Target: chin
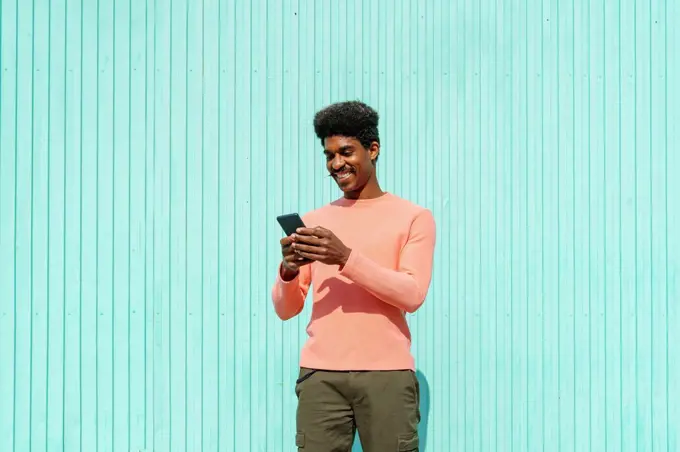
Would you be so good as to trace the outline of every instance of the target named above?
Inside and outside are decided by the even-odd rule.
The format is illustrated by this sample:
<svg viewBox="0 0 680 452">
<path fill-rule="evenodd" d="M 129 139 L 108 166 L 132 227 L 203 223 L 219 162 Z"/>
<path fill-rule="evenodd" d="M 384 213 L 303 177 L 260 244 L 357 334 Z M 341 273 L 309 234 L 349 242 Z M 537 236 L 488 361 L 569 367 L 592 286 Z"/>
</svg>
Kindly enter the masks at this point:
<svg viewBox="0 0 680 452">
<path fill-rule="evenodd" d="M 343 193 L 356 193 L 360 192 L 363 188 L 363 186 L 359 184 L 355 183 L 349 183 L 351 184 L 342 185 L 338 184 L 338 185 L 340 189 Z"/>
<path fill-rule="evenodd" d="M 339 189 L 343 192 L 350 192 L 355 190 L 354 186 L 351 184 L 346 184 L 336 183 Z"/>
</svg>

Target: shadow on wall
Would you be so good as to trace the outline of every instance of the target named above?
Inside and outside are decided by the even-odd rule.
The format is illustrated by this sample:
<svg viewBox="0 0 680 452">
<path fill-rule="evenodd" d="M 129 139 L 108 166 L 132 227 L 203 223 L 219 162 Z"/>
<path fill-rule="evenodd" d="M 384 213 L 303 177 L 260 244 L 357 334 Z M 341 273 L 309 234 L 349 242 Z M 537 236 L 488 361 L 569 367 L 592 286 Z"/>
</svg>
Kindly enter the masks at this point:
<svg viewBox="0 0 680 452">
<path fill-rule="evenodd" d="M 423 452 L 427 451 L 427 436 L 429 416 L 430 406 L 430 396 L 429 385 L 423 373 L 419 370 L 416 371 L 416 376 L 419 382 L 420 388 L 420 403 L 421 419 L 418 430 L 419 430 L 419 437 L 420 441 L 419 448 L 419 452 Z M 363 452 L 361 447 L 359 438 L 357 432 L 352 450 L 352 452 Z"/>
</svg>

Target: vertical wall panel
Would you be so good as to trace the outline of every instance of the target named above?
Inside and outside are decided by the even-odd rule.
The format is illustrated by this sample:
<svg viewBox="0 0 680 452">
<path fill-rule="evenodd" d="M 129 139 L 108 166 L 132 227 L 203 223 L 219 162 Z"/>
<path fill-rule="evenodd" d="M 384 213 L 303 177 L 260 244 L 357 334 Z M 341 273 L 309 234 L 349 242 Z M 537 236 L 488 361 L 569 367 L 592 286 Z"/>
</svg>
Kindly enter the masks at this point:
<svg viewBox="0 0 680 452">
<path fill-rule="evenodd" d="M 16 305 L 19 295 L 16 291 L 16 255 L 18 239 L 16 227 L 17 221 L 17 181 L 18 145 L 16 133 L 17 127 L 18 86 L 19 80 L 17 72 L 18 42 L 17 5 L 3 2 L 0 13 L 0 243 L 0 289 L 3 301 L 0 305 L 0 381 L 0 399 L 6 401 L 1 412 L 0 447 L 6 449 L 11 448 L 15 440 L 16 413 L 15 408 L 17 380 L 17 353 L 19 345 L 16 341 L 17 314 L 22 307 Z"/>
<path fill-rule="evenodd" d="M 680 191 L 679 107 L 678 2 L 516 0 L 322 1 L 155 0 L 119 2 L 103 0 L 1 1 L 0 18 L 0 401 L 0 450 L 175 451 L 293 451 L 296 400 L 293 387 L 311 305 L 289 322 L 280 322 L 271 308 L 270 291 L 279 259 L 277 213 L 309 211 L 338 197 L 338 190 L 324 172 L 321 147 L 312 130 L 313 113 L 330 102 L 360 98 L 380 110 L 383 147 L 378 172 L 385 189 L 432 209 L 439 225 L 434 276 L 426 304 L 410 318 L 422 395 L 421 445 L 425 451 L 586 450 L 597 451 L 680 450 L 680 372 L 677 324 L 680 319 Z"/>
</svg>

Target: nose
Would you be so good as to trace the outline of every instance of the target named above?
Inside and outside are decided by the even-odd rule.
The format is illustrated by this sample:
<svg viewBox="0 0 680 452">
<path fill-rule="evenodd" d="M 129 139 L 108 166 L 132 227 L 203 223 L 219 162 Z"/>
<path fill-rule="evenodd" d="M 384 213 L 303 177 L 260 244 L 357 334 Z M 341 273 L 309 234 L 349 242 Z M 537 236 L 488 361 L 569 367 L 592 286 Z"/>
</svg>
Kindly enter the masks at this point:
<svg viewBox="0 0 680 452">
<path fill-rule="evenodd" d="M 336 154 L 333 159 L 332 162 L 332 166 L 333 170 L 338 170 L 344 167 L 345 165 L 344 161 L 340 155 Z"/>
</svg>

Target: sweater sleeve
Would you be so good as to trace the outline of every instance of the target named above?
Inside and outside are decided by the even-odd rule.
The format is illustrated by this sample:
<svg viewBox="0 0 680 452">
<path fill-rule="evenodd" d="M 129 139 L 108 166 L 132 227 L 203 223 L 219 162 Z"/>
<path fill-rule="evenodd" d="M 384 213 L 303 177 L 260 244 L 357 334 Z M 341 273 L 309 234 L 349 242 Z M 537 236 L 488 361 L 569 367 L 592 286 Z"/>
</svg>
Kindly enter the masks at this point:
<svg viewBox="0 0 680 452">
<path fill-rule="evenodd" d="M 289 281 L 284 281 L 281 276 L 282 264 L 279 264 L 277 275 L 272 291 L 272 298 L 276 314 L 283 320 L 287 320 L 294 317 L 302 311 L 306 297 L 308 293 L 311 282 L 311 263 L 300 268 L 298 275 L 293 279 Z"/>
<path fill-rule="evenodd" d="M 340 273 L 378 298 L 385 302 L 410 313 L 415 312 L 423 303 L 430 285 L 436 236 L 436 229 L 433 214 L 428 210 L 423 210 L 413 220 L 407 240 L 400 253 L 398 270 L 394 270 L 383 267 L 355 250 L 351 251 L 350 256 Z"/>
</svg>

